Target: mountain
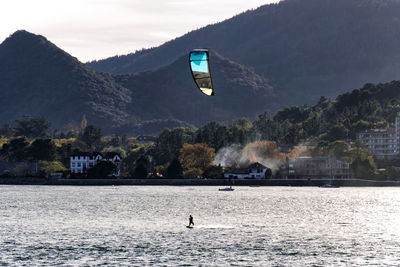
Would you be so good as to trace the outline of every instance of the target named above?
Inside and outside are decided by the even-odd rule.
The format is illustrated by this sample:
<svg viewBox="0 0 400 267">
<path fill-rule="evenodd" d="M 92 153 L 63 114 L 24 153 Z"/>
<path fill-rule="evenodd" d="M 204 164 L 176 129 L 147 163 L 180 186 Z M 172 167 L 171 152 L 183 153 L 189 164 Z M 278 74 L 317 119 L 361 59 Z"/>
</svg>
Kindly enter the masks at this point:
<svg viewBox="0 0 400 267">
<path fill-rule="evenodd" d="M 266 79 L 258 75 L 251 69 L 227 59 L 212 51 L 211 69 L 216 69 L 213 73 L 214 84 L 217 89 L 214 97 L 206 97 L 196 87 L 189 71 L 187 55 L 180 57 L 170 64 L 155 70 L 128 75 L 113 75 L 95 71 L 57 47 L 42 36 L 23 31 L 16 31 L 0 45 L 0 90 L 2 94 L 0 101 L 0 124 L 9 123 L 23 115 L 44 116 L 52 123 L 53 128 L 63 129 L 71 122 L 79 123 L 84 114 L 89 123 L 100 127 L 108 133 L 115 132 L 133 134 L 156 134 L 166 127 L 175 127 L 179 126 L 192 127 L 212 120 L 225 121 L 244 116 L 253 118 L 261 112 L 276 110 L 279 106 L 277 95 Z"/>
<path fill-rule="evenodd" d="M 84 113 L 89 122 L 101 126 L 118 125 L 128 118 L 126 107 L 131 101 L 132 96 L 129 90 L 116 83 L 111 75 L 98 73 L 80 62 L 51 43 L 43 36 L 33 34 L 22 30 L 16 32 L 4 41 L 0 46 L 0 90 L 2 94 L 0 101 L 0 123 L 10 122 L 23 115 L 43 116 L 50 120 L 54 128 L 62 128 L 68 123 L 74 121 L 79 123 Z"/>
<path fill-rule="evenodd" d="M 154 69 L 170 64 L 182 55 L 194 48 L 207 47 L 238 63 L 251 67 L 258 74 L 269 79 L 279 90 L 285 96 L 284 100 L 289 103 L 294 100 L 298 104 L 314 102 L 321 96 L 334 97 L 352 88 L 357 88 L 368 82 L 374 83 L 400 79 L 400 0 L 285 0 L 276 4 L 266 5 L 254 10 L 250 10 L 225 21 L 193 31 L 158 47 L 144 50 L 131 54 L 88 63 L 92 68 L 106 72 L 122 74 L 133 73 Z"/>
<path fill-rule="evenodd" d="M 130 88 L 132 94 L 135 98 L 134 105 L 129 106 L 132 113 L 141 114 L 143 120 L 150 120 L 154 118 L 175 118 L 182 121 L 190 122 L 196 125 L 200 125 L 212 120 L 221 121 L 227 121 L 233 118 L 244 116 L 252 118 L 262 112 L 276 110 L 279 106 L 276 95 L 266 79 L 254 73 L 251 69 L 231 61 L 212 51 L 210 53 L 213 60 L 209 62 L 213 75 L 213 84 L 215 88 L 215 95 L 211 97 L 203 95 L 194 83 L 188 68 L 188 59 L 186 55 L 181 57 L 171 64 L 156 70 L 143 72 L 136 74 L 115 76 L 115 80 L 126 88 Z"/>
<path fill-rule="evenodd" d="M 381 129 L 395 126 L 397 113 L 400 112 L 400 81 L 392 81 L 388 83 L 372 84 L 366 84 L 361 88 L 340 95 L 334 100 L 329 100 L 323 97 L 314 105 L 308 105 L 286 108 L 277 112 L 273 118 L 265 115 L 260 116 L 254 123 L 261 134 L 261 138 L 294 145 L 307 140 L 315 140 L 331 142 L 338 140 L 356 140 L 358 134 L 368 129 Z"/>
</svg>

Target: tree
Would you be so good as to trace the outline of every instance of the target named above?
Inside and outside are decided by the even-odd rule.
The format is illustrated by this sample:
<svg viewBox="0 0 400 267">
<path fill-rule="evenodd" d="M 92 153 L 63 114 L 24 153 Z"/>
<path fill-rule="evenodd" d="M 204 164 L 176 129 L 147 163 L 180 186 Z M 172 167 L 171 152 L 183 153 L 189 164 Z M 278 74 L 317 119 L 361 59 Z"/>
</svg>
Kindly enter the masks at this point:
<svg viewBox="0 0 400 267">
<path fill-rule="evenodd" d="M 189 129 L 180 127 L 181 128 L 169 129 L 165 129 L 159 136 L 156 142 L 154 154 L 155 159 L 158 164 L 164 164 L 171 161 L 174 158 L 179 156 L 180 150 L 185 143 L 192 143 L 194 135 L 193 129 Z"/>
<path fill-rule="evenodd" d="M 98 148 L 100 146 L 101 142 L 102 133 L 100 128 L 98 128 L 92 125 L 90 125 L 86 127 L 81 137 L 80 138 L 87 146 L 90 149 Z"/>
<path fill-rule="evenodd" d="M 11 137 L 14 136 L 15 132 L 15 128 L 13 127 L 9 124 L 4 124 L 0 130 L 0 135 L 7 137 Z"/>
<path fill-rule="evenodd" d="M 40 139 L 37 139 L 30 145 L 29 150 L 29 154 L 31 158 L 35 161 L 40 161 L 38 160 L 47 161 L 53 161 L 55 160 L 56 152 L 56 147 L 52 139 L 46 138 L 47 139 L 38 138 Z"/>
<path fill-rule="evenodd" d="M 60 172 L 66 172 L 67 170 L 61 162 L 57 161 L 40 161 L 39 164 L 40 169 L 43 174 L 48 178 L 51 173 Z"/>
<path fill-rule="evenodd" d="M 8 142 L 10 143 L 3 144 L 1 151 L 0 149 L 0 154 L 3 159 L 7 161 L 20 161 L 27 160 L 27 152 L 29 144 L 29 143 L 25 137 L 18 137 L 20 138 L 15 138 L 10 141 Z"/>
<path fill-rule="evenodd" d="M 155 145 L 152 143 L 147 143 L 149 144 L 145 144 L 139 145 L 131 150 L 128 154 L 127 157 L 124 157 L 121 163 L 121 169 L 124 171 L 129 171 L 131 174 L 135 165 L 136 167 L 137 160 L 142 156 L 146 157 L 147 161 L 148 159 L 149 161 L 150 155 L 154 155 L 154 149 Z M 149 166 L 147 162 L 144 166 Z"/>
<path fill-rule="evenodd" d="M 261 140 L 274 140 L 275 136 L 276 123 L 274 122 L 269 114 L 270 113 L 265 112 L 257 117 L 253 124 L 254 131 L 255 131 L 257 135 L 259 135 Z"/>
<path fill-rule="evenodd" d="M 98 163 L 93 167 L 89 169 L 88 170 L 88 177 L 91 178 L 106 178 L 112 174 L 117 172 L 117 167 L 113 162 L 109 161 L 101 161 Z"/>
<path fill-rule="evenodd" d="M 201 178 L 203 174 L 203 170 L 198 168 L 191 168 L 183 172 L 183 177 L 186 178 Z"/>
<path fill-rule="evenodd" d="M 368 148 L 364 147 L 362 143 L 360 141 L 356 141 L 353 146 L 349 152 L 349 154 L 351 161 L 350 167 L 352 171 L 354 177 L 359 178 L 365 178 L 363 179 L 372 178 L 375 174 L 376 170 L 376 166 L 373 157 L 371 156 L 371 152 Z"/>
<path fill-rule="evenodd" d="M 16 122 L 15 131 L 15 136 L 25 136 L 30 138 L 34 138 L 43 137 L 47 136 L 50 126 L 50 122 L 47 121 L 44 117 L 34 118 L 30 116 L 24 116 L 20 118 L 19 118 L 14 122 Z"/>
<path fill-rule="evenodd" d="M 83 133 L 86 128 L 87 126 L 87 120 L 85 114 L 82 116 L 81 125 L 81 130 Z"/>
<path fill-rule="evenodd" d="M 217 150 L 223 147 L 228 145 L 231 141 L 231 138 L 229 130 L 227 126 L 214 121 L 213 121 L 201 127 L 196 131 L 196 135 L 195 142 L 198 143 L 203 143 Z"/>
<path fill-rule="evenodd" d="M 347 129 L 343 124 L 336 124 L 331 127 L 328 132 L 327 139 L 329 141 L 342 140 L 347 138 L 348 136 L 349 131 Z"/>
<path fill-rule="evenodd" d="M 174 158 L 169 165 L 166 172 L 167 176 L 167 178 L 182 178 L 183 173 L 183 169 L 180 162 L 178 158 Z"/>
<path fill-rule="evenodd" d="M 166 173 L 167 170 L 165 166 L 161 165 L 157 165 L 159 166 L 156 166 L 154 172 L 155 170 L 155 175 L 153 176 L 158 177 L 166 177 L 167 174 Z"/>
<path fill-rule="evenodd" d="M 69 157 L 73 154 L 72 151 L 72 144 L 70 143 L 63 143 L 61 146 L 56 148 L 56 159 L 66 166 L 68 165 L 69 161 Z"/>
<path fill-rule="evenodd" d="M 215 149 L 211 148 L 204 144 L 184 144 L 181 150 L 181 154 L 179 158 L 180 162 L 181 162 L 183 167 L 188 169 L 191 168 L 198 168 L 204 170 L 211 164 L 215 157 Z"/>
<path fill-rule="evenodd" d="M 134 170 L 132 174 L 132 177 L 135 178 L 147 178 L 148 172 L 146 166 L 143 164 L 141 163 L 137 165 Z"/>
<path fill-rule="evenodd" d="M 376 169 L 376 166 L 372 157 L 363 158 L 361 157 L 357 157 L 351 164 L 350 166 L 353 174 L 355 178 L 368 179 L 374 178 L 375 173 Z"/>
<path fill-rule="evenodd" d="M 251 135 L 252 131 L 252 124 L 250 120 L 246 118 L 238 118 L 234 119 L 231 126 L 229 130 L 230 130 L 231 139 L 236 143 L 244 144 L 247 143 Z"/>
<path fill-rule="evenodd" d="M 147 178 L 148 172 L 147 166 L 148 166 L 150 162 L 148 157 L 141 155 L 135 162 L 135 168 L 131 172 L 131 176 L 135 178 Z"/>
<path fill-rule="evenodd" d="M 205 171 L 203 175 L 203 177 L 208 178 L 223 178 L 223 169 L 221 165 L 216 166 L 214 165 L 210 165 Z"/>
<path fill-rule="evenodd" d="M 349 154 L 350 146 L 344 141 L 338 140 L 328 144 L 327 148 L 329 156 L 331 156 L 335 157 L 340 160 L 347 161 L 349 161 Z"/>
</svg>

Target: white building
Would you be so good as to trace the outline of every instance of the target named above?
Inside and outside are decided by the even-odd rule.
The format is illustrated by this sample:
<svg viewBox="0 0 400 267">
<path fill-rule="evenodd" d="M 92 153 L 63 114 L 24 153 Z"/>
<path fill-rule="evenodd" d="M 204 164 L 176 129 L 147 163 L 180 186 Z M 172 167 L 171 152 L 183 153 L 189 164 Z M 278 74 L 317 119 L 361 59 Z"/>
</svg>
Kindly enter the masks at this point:
<svg viewBox="0 0 400 267">
<path fill-rule="evenodd" d="M 243 179 L 263 179 L 265 178 L 265 174 L 268 168 L 260 163 L 257 162 L 250 165 L 246 168 L 236 169 L 230 172 L 224 173 L 224 178 Z"/>
<path fill-rule="evenodd" d="M 302 178 L 326 178 L 324 177 L 333 178 L 350 178 L 350 164 L 336 159 L 337 158 L 332 157 L 298 157 L 289 163 L 292 164 L 291 172 L 292 170 L 291 176 Z"/>
<path fill-rule="evenodd" d="M 358 135 L 358 139 L 365 144 L 366 147 L 369 148 L 374 156 L 379 159 L 393 159 L 399 156 L 399 141 L 397 128 L 381 129 L 375 129 L 367 130 L 363 132 Z M 397 119 L 396 124 L 397 126 Z"/>
<path fill-rule="evenodd" d="M 400 149 L 399 136 L 400 138 L 400 112 L 398 112 L 395 121 L 395 128 L 383 129 L 370 129 L 358 134 L 357 138 L 367 146 L 371 151 L 374 156 L 379 159 L 394 159 L 399 157 Z"/>
<path fill-rule="evenodd" d="M 115 152 L 108 152 L 103 154 L 96 152 L 91 153 L 87 152 L 82 152 L 77 154 L 70 156 L 70 167 L 71 173 L 79 174 L 87 173 L 87 170 L 95 166 L 98 162 L 107 160 L 112 162 L 117 165 L 117 172 L 112 175 L 116 176 L 120 176 L 120 164 L 121 158 L 119 154 Z"/>
</svg>

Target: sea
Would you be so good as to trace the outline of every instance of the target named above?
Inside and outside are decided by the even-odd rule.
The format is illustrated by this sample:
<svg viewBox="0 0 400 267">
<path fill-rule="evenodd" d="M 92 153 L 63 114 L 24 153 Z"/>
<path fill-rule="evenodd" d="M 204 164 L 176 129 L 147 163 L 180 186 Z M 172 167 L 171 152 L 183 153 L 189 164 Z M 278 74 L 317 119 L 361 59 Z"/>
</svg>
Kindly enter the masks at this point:
<svg viewBox="0 0 400 267">
<path fill-rule="evenodd" d="M 373 188 L 361 187 L 324 188 L 312 187 L 234 187 L 235 191 L 218 191 L 219 187 L 211 186 L 32 186 L 20 185 L 16 186 L 2 185 L 0 189 L 0 266 L 400 266 L 400 188 L 392 187 Z M 193 216 L 195 225 L 191 230 L 187 228 L 189 214 Z"/>
</svg>

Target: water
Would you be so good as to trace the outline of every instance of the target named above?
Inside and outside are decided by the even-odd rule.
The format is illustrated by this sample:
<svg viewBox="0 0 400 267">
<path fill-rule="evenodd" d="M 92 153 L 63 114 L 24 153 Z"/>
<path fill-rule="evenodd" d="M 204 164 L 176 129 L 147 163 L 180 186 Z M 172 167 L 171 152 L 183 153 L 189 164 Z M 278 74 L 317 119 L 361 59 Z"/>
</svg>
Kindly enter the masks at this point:
<svg viewBox="0 0 400 267">
<path fill-rule="evenodd" d="M 275 187 L 238 187 L 232 192 L 219 192 L 217 187 L 134 187 L 0 186 L 0 265 L 22 266 L 55 265 L 82 266 L 107 265 L 130 266 L 293 266 L 364 266 L 368 265 L 385 266 L 398 266 L 400 262 L 400 188 L 349 188 Z M 195 229 L 186 229 L 189 214 L 194 215 Z"/>
</svg>

